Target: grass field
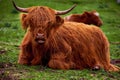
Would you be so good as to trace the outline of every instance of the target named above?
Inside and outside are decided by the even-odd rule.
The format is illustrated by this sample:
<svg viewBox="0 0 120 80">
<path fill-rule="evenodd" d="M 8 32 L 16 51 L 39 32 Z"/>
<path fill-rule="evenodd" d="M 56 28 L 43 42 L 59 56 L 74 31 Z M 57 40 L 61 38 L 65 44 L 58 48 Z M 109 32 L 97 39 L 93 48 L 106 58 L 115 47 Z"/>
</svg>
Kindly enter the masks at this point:
<svg viewBox="0 0 120 80">
<path fill-rule="evenodd" d="M 16 11 L 12 5 L 11 0 L 0 0 L 0 80 L 120 80 L 120 73 L 118 72 L 106 72 L 103 70 L 96 71 L 88 70 L 56 70 L 45 67 L 39 66 L 28 66 L 20 65 L 17 63 L 19 51 L 18 45 L 19 46 L 23 37 L 26 31 L 22 30 L 19 18 L 19 15 L 20 13 Z M 17 3 L 16 4 L 22 7 L 38 6 L 39 5 L 43 6 L 48 6 L 54 9 L 59 10 L 63 10 L 67 9 L 76 3 L 77 5 L 77 7 L 72 11 L 68 14 L 75 13 L 82 13 L 85 11 L 90 11 L 95 10 L 99 12 L 100 14 L 100 16 L 104 23 L 102 27 L 101 28 L 108 38 L 108 39 L 111 44 L 110 45 L 111 59 L 120 59 L 120 4 L 118 4 L 117 5 L 116 0 L 13 0 Z M 67 14 L 62 17 L 69 15 Z M 120 66 L 120 64 L 116 64 L 119 66 Z"/>
</svg>

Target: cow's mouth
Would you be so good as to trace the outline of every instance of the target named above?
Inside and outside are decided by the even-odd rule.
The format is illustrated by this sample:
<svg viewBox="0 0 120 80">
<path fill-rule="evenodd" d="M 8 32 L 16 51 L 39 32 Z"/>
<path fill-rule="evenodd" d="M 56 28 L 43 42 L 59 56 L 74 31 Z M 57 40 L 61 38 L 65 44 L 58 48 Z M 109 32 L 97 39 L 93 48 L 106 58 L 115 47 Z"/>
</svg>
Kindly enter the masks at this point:
<svg viewBox="0 0 120 80">
<path fill-rule="evenodd" d="M 36 39 L 35 41 L 40 44 L 41 44 L 45 43 L 45 39 L 44 38 L 42 39 Z"/>
<path fill-rule="evenodd" d="M 45 40 L 38 40 L 38 43 L 41 44 L 45 43 Z"/>
</svg>

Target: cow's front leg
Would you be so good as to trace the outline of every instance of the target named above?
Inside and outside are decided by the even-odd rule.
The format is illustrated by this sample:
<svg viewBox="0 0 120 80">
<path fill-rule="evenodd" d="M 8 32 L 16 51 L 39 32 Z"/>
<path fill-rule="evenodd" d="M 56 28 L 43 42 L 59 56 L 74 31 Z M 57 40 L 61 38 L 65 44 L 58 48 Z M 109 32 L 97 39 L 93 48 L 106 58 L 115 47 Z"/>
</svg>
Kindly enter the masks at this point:
<svg viewBox="0 0 120 80">
<path fill-rule="evenodd" d="M 55 59 L 51 59 L 48 64 L 49 67 L 55 69 L 64 69 L 62 70 L 66 69 L 70 69 L 69 63 L 68 65 L 66 62 L 65 62 L 61 60 Z"/>
<path fill-rule="evenodd" d="M 41 58 L 42 60 L 43 55 L 41 54 L 44 54 L 40 51 L 43 51 L 41 49 L 43 48 L 35 47 L 37 48 L 33 48 L 33 57 L 34 57 L 32 61 L 31 60 L 31 65 L 38 65 L 42 63 Z"/>
<path fill-rule="evenodd" d="M 52 55 L 50 60 L 48 64 L 49 67 L 55 69 L 67 69 L 74 68 L 74 63 L 70 60 L 70 56 L 68 59 L 68 55 L 67 57 L 64 53 L 56 53 Z"/>
<path fill-rule="evenodd" d="M 33 58 L 32 51 L 30 45 L 24 45 L 26 46 L 21 46 L 20 50 L 21 49 L 19 56 L 18 61 L 19 64 L 28 65 L 30 64 L 30 62 Z"/>
<path fill-rule="evenodd" d="M 37 65 L 41 64 L 41 57 L 39 56 L 35 56 L 31 62 L 31 65 Z"/>
<path fill-rule="evenodd" d="M 18 62 L 20 64 L 28 64 L 26 65 L 30 64 L 30 63 L 33 58 L 32 48 L 31 39 L 30 31 L 28 29 L 26 33 L 27 34 L 25 34 L 20 47 L 20 52 Z"/>
</svg>

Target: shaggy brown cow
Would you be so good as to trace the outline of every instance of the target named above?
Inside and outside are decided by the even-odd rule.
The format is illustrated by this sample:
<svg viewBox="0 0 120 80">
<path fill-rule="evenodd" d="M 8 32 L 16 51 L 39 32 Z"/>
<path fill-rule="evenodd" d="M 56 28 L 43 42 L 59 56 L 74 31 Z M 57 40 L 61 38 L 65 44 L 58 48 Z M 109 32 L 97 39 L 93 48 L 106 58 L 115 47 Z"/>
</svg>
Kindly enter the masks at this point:
<svg viewBox="0 0 120 80">
<path fill-rule="evenodd" d="M 67 21 L 81 22 L 87 24 L 91 24 L 95 25 L 99 27 L 102 26 L 103 23 L 99 16 L 99 13 L 95 11 L 86 12 L 88 11 L 84 12 L 83 14 L 72 14 L 68 16 L 67 15 L 64 19 Z"/>
<path fill-rule="evenodd" d="M 98 27 L 91 25 L 87 25 L 82 23 L 70 22 L 64 22 L 64 18 L 63 20 L 59 15 L 68 13 L 73 7 L 71 9 L 63 11 L 60 11 L 54 10 L 48 7 L 42 6 L 38 6 L 27 8 L 21 8 L 16 6 L 13 1 L 13 3 L 15 8 L 20 11 L 22 12 L 26 12 L 26 14 L 22 14 L 21 19 L 23 28 L 27 29 L 27 31 L 23 39 L 21 46 L 21 51 L 19 57 L 18 63 L 23 64 L 37 65 L 38 64 L 42 65 L 45 64 L 49 67 L 55 69 L 92 69 L 98 67 L 103 68 L 108 71 L 118 71 L 120 70 L 119 67 L 116 66 L 110 63 L 109 44 L 107 39 L 103 33 Z"/>
</svg>

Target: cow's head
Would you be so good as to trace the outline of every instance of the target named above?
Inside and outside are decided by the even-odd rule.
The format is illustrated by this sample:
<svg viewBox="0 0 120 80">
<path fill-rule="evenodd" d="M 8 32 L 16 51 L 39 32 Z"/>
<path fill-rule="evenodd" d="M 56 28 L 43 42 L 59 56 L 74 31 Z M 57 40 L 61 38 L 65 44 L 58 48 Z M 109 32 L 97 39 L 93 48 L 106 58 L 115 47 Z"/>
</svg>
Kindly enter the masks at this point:
<svg viewBox="0 0 120 80">
<path fill-rule="evenodd" d="M 87 24 L 89 24 L 94 23 L 92 24 L 96 25 L 100 27 L 103 23 L 102 20 L 101 20 L 98 12 L 94 11 L 89 12 L 85 11 L 82 15 L 85 20 L 86 18 Z"/>
<path fill-rule="evenodd" d="M 64 20 L 58 15 L 62 15 L 67 13 L 71 11 L 76 5 L 75 5 L 69 9 L 64 11 L 60 11 L 54 10 L 48 7 L 44 6 L 36 6 L 27 8 L 23 8 L 16 6 L 14 2 L 13 3 L 14 7 L 19 11 L 21 12 L 25 12 L 26 13 L 21 15 L 21 20 L 23 28 L 26 29 L 29 27 L 29 29 L 34 40 L 39 43 L 41 44 L 45 42 L 46 38 L 49 36 L 49 32 L 50 32 L 52 28 L 56 28 L 63 24 L 64 22 Z"/>
</svg>

